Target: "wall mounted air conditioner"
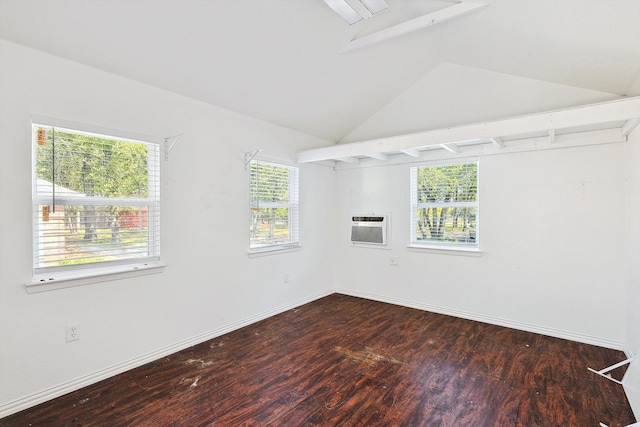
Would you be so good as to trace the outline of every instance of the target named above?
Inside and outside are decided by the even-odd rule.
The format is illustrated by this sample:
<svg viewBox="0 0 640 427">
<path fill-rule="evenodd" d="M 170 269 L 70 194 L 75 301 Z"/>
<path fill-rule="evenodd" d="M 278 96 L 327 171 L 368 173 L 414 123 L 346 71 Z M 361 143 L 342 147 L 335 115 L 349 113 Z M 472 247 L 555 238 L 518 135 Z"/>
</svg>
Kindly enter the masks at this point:
<svg viewBox="0 0 640 427">
<path fill-rule="evenodd" d="M 352 244 L 358 244 L 384 246 L 387 246 L 388 219 L 388 215 L 380 215 L 366 214 L 364 215 L 353 215 L 351 218 L 351 240 Z"/>
</svg>

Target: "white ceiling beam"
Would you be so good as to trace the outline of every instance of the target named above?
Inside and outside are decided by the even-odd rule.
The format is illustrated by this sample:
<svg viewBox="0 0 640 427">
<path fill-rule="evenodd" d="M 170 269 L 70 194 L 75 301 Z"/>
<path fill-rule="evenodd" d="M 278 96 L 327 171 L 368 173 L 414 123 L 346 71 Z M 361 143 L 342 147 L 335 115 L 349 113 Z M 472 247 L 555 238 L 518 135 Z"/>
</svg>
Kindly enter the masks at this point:
<svg viewBox="0 0 640 427">
<path fill-rule="evenodd" d="M 384 161 L 388 160 L 388 156 L 382 153 L 370 153 L 366 155 L 368 157 L 379 160 Z"/>
<path fill-rule="evenodd" d="M 549 142 L 550 144 L 554 144 L 556 141 L 556 133 L 555 129 L 550 129 L 549 132 Z"/>
<path fill-rule="evenodd" d="M 640 124 L 640 118 L 634 118 L 636 119 L 631 119 L 626 121 L 622 127 L 621 130 L 622 135 L 626 137 L 627 136 Z"/>
<path fill-rule="evenodd" d="M 416 149 L 410 148 L 406 148 L 408 149 L 404 149 L 398 150 L 405 154 L 412 157 L 417 158 L 421 157 L 420 156 L 420 152 Z"/>
<path fill-rule="evenodd" d="M 459 148 L 455 144 L 451 143 L 449 144 L 440 144 L 441 147 L 450 152 L 455 154 L 459 154 L 461 152 Z"/>
<path fill-rule="evenodd" d="M 640 97 L 633 97 L 624 99 L 554 111 L 487 122 L 384 138 L 354 143 L 335 145 L 302 151 L 296 154 L 297 162 L 302 163 L 333 159 L 344 157 L 364 156 L 369 153 L 400 151 L 409 154 L 404 150 L 426 148 L 442 144 L 466 141 L 488 140 L 497 136 L 503 136 L 533 133 L 547 134 L 550 128 L 556 129 L 571 128 L 602 123 L 607 123 L 640 118 Z"/>
<path fill-rule="evenodd" d="M 489 3 L 477 2 L 461 2 L 454 5 L 387 28 L 371 34 L 352 40 L 341 52 L 346 52 L 372 45 L 388 40 L 434 25 L 468 14 L 482 8 L 486 7 Z"/>
<path fill-rule="evenodd" d="M 335 158 L 335 160 L 342 162 L 353 164 L 357 164 L 359 163 L 359 159 L 356 159 L 358 158 L 348 156 L 348 157 Z"/>
<path fill-rule="evenodd" d="M 505 147 L 504 143 L 501 138 L 497 137 L 491 137 L 493 138 L 489 138 L 489 139 L 493 145 L 495 145 L 498 149 L 502 149 Z"/>
<path fill-rule="evenodd" d="M 337 163 L 339 163 L 333 160 L 327 160 L 323 161 L 315 162 L 315 164 L 330 167 L 335 168 Z"/>
<path fill-rule="evenodd" d="M 548 135 L 542 135 L 537 137 L 509 140 L 503 149 L 499 149 L 487 139 L 483 144 L 465 146 L 464 155 L 471 157 L 479 157 L 526 152 L 557 149 L 561 147 L 568 148 L 626 142 L 626 138 L 621 135 L 620 128 L 615 128 L 574 133 L 561 134 L 556 136 L 557 140 L 556 144 L 548 144 Z M 428 162 L 433 161 L 447 161 L 460 156 L 440 149 L 420 152 L 420 161 Z M 402 155 L 390 155 L 385 165 L 411 164 L 418 160 Z M 335 170 L 344 170 L 357 168 L 378 166 L 373 162 L 361 162 L 360 166 L 346 163 L 337 163 Z"/>
</svg>

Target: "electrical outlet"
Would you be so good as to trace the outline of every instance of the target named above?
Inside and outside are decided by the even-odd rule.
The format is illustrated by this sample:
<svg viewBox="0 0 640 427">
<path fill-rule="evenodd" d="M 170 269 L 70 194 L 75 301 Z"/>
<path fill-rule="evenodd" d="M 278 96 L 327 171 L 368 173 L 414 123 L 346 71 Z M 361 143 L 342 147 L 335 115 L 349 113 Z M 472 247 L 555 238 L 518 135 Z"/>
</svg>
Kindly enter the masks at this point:
<svg viewBox="0 0 640 427">
<path fill-rule="evenodd" d="M 290 278 L 290 277 L 289 273 L 285 273 L 284 276 L 284 283 L 288 283 Z"/>
<path fill-rule="evenodd" d="M 397 256 L 392 256 L 390 259 L 390 264 L 393 265 L 398 266 L 399 264 L 399 257 Z"/>
<path fill-rule="evenodd" d="M 73 325 L 67 325 L 66 330 L 66 342 L 70 342 L 79 340 L 80 339 L 79 332 L 79 327 L 78 323 Z"/>
</svg>

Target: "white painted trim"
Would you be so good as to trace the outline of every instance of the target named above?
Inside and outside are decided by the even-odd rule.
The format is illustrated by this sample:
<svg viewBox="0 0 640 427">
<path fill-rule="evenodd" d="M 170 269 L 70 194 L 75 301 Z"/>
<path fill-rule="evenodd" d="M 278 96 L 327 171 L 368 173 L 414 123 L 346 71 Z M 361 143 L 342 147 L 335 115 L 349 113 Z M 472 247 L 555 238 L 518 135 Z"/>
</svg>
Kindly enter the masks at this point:
<svg viewBox="0 0 640 427">
<path fill-rule="evenodd" d="M 388 156 L 382 153 L 370 153 L 372 154 L 368 154 L 367 157 L 383 161 L 386 161 Z"/>
<path fill-rule="evenodd" d="M 440 144 L 441 147 L 446 150 L 450 152 L 455 154 L 459 154 L 461 152 L 459 147 L 454 143 L 451 143 L 447 144 Z"/>
<path fill-rule="evenodd" d="M 461 246 L 459 247 L 442 245 L 443 246 L 438 246 L 434 245 L 430 246 L 424 246 L 417 244 L 412 244 L 407 247 L 407 250 L 411 252 L 417 252 L 438 254 L 445 255 L 468 256 L 479 257 L 483 256 L 483 253 L 478 246 L 469 247 L 465 247 Z"/>
<path fill-rule="evenodd" d="M 485 140 L 491 142 L 491 138 L 515 135 L 543 133 L 545 141 L 549 146 L 548 130 L 574 129 L 595 124 L 608 123 L 633 119 L 640 117 L 640 97 L 632 97 L 619 100 L 529 115 L 435 130 L 352 143 L 335 145 L 306 150 L 297 153 L 296 162 L 302 163 L 343 158 L 363 156 L 374 153 L 406 152 L 412 149 L 423 149 L 443 144 Z M 556 144 L 560 143 L 561 135 L 556 134 Z M 464 149 L 460 147 L 464 154 Z"/>
<path fill-rule="evenodd" d="M 403 153 L 411 157 L 418 158 L 420 157 L 420 152 L 416 149 L 412 148 L 409 148 L 405 149 L 399 150 Z"/>
<path fill-rule="evenodd" d="M 115 129 L 91 124 L 77 122 L 40 115 L 32 114 L 31 119 L 32 123 L 37 124 L 67 129 L 76 132 L 83 132 L 91 134 L 104 135 L 114 138 L 129 140 L 145 143 L 153 143 L 159 145 L 164 142 L 164 138 L 154 136 L 146 135 L 119 129 Z"/>
<path fill-rule="evenodd" d="M 296 252 L 301 250 L 302 246 L 298 244 L 288 244 L 286 245 L 272 245 L 259 248 L 254 248 L 249 250 L 247 254 L 249 258 L 253 258 L 258 257 L 274 255 L 286 253 Z"/>
<path fill-rule="evenodd" d="M 520 322 L 458 310 L 393 297 L 385 296 L 364 292 L 341 288 L 335 288 L 336 293 L 407 307 L 456 317 L 510 328 L 544 335 L 569 340 L 603 347 L 618 350 L 622 350 L 624 346 L 624 342 L 614 341 L 577 333 Z"/>
<path fill-rule="evenodd" d="M 159 262 L 148 262 L 150 263 L 135 264 L 81 269 L 64 272 L 41 273 L 33 277 L 31 282 L 25 284 L 26 293 L 35 293 L 85 285 L 146 275 L 162 273 L 167 264 Z"/>
<path fill-rule="evenodd" d="M 92 373 L 24 397 L 0 405 L 0 418 L 2 418 L 90 385 L 146 364 L 198 344 L 284 312 L 327 296 L 333 294 L 333 290 L 327 290 L 306 297 L 238 321 L 195 336 L 186 340 L 158 349 L 104 369 Z"/>
<path fill-rule="evenodd" d="M 360 160 L 354 157 L 343 157 L 341 158 L 334 159 L 340 162 L 355 164 L 358 164 Z"/>
<path fill-rule="evenodd" d="M 294 161 L 287 157 L 281 157 L 270 155 L 263 150 L 259 150 L 258 153 L 250 160 L 266 163 L 270 163 L 277 166 L 282 166 L 295 167 L 299 168 L 299 165 Z"/>
<path fill-rule="evenodd" d="M 498 149 L 500 149 L 504 148 L 504 144 L 501 138 L 499 137 L 495 137 L 493 138 L 489 138 L 489 139 L 493 145 L 494 144 Z"/>
<path fill-rule="evenodd" d="M 622 127 L 621 130 L 622 135 L 626 137 L 627 136 L 639 125 L 640 125 L 640 118 L 635 118 L 637 119 L 631 119 L 626 122 L 625 123 Z"/>
<path fill-rule="evenodd" d="M 461 152 L 456 154 L 443 150 L 428 150 L 419 152 L 418 158 L 410 158 L 402 154 L 394 155 L 388 155 L 388 159 L 384 164 L 367 159 L 362 159 L 358 165 L 342 163 L 333 167 L 337 171 L 356 168 L 373 167 L 381 167 L 400 164 L 438 164 L 443 164 L 468 158 L 475 158 L 489 156 L 557 149 L 567 149 L 586 146 L 619 143 L 626 143 L 626 138 L 622 136 L 619 128 L 557 135 L 554 145 L 550 143 L 547 135 L 538 137 L 515 140 L 502 141 L 503 146 L 499 149 L 494 143 L 461 147 Z"/>
</svg>

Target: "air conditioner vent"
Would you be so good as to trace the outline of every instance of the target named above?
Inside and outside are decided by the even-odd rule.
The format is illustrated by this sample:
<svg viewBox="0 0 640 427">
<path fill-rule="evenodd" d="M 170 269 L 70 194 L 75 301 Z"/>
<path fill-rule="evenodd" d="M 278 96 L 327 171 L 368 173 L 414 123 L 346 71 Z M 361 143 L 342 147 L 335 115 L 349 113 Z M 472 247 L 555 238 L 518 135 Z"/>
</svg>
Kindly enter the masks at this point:
<svg viewBox="0 0 640 427">
<path fill-rule="evenodd" d="M 387 246 L 387 215 L 355 215 L 351 217 L 351 242 L 354 244 L 376 245 Z"/>
</svg>

